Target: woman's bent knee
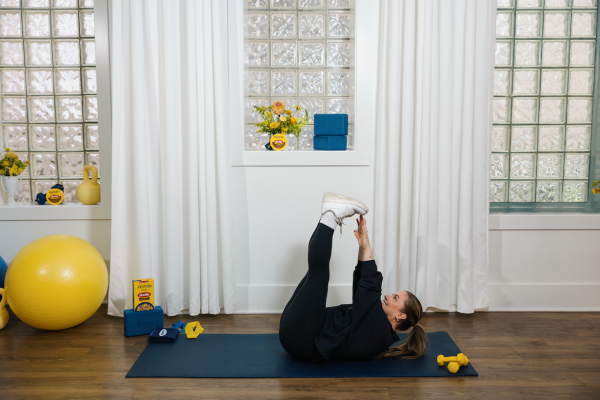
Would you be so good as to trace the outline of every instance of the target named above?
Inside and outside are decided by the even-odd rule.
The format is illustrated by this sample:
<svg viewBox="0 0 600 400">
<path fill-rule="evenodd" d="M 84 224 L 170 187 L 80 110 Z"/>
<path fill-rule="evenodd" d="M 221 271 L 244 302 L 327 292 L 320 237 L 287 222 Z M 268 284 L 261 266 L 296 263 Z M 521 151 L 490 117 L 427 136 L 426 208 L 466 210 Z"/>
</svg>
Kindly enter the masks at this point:
<svg viewBox="0 0 600 400">
<path fill-rule="evenodd" d="M 316 349 L 314 342 L 314 338 L 301 338 L 294 335 L 287 334 L 280 330 L 279 336 L 280 342 L 285 351 L 293 357 L 301 361 L 308 361 L 313 360 Z"/>
</svg>

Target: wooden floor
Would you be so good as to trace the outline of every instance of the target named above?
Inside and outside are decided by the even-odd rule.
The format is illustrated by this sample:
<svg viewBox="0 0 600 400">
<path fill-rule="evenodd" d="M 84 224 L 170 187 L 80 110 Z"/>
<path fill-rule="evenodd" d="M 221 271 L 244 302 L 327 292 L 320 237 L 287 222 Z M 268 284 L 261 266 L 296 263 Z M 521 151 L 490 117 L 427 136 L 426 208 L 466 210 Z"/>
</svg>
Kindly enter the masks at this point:
<svg viewBox="0 0 600 400">
<path fill-rule="evenodd" d="M 20 321 L 11 313 L 9 324 L 0 333 L 0 399 L 24 398 L 39 399 L 45 398 L 166 399 L 190 397 L 208 399 L 411 399 L 425 398 L 498 399 L 600 399 L 600 313 L 478 313 L 471 315 L 448 313 L 427 313 L 422 323 L 428 331 L 447 331 L 478 371 L 480 377 L 448 378 L 288 379 L 211 379 L 125 378 L 126 374 L 147 344 L 147 336 L 124 338 L 122 318 L 107 316 L 105 305 L 91 318 L 77 327 L 63 331 L 42 331 L 30 327 Z M 197 317 L 182 316 L 165 318 L 165 327 L 179 320 L 188 321 L 199 320 L 205 329 L 203 334 L 220 333 L 277 333 L 280 315 L 206 315 Z"/>
</svg>

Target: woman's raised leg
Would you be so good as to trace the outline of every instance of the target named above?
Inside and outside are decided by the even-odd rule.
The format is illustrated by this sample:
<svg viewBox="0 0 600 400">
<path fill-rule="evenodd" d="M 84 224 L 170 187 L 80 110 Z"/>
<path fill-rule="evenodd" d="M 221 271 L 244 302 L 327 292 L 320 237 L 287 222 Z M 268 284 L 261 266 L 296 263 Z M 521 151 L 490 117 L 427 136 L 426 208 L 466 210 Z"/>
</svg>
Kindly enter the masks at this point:
<svg viewBox="0 0 600 400">
<path fill-rule="evenodd" d="M 308 274 L 308 270 L 307 272 L 296 288 L 292 296 L 285 307 L 282 313 L 282 318 L 285 313 L 285 312 L 296 296 L 297 293 L 304 283 Z M 310 249 L 310 245 L 313 239 L 318 228 L 318 223 L 317 226 L 313 232 L 309 241 L 309 251 Z M 281 325 L 281 319 L 280 321 L 280 327 Z"/>
<path fill-rule="evenodd" d="M 298 286 L 294 294 L 284 309 L 280 322 L 279 338 L 282 345 L 286 351 L 296 358 L 306 361 L 316 358 L 319 354 L 314 345 L 314 339 L 323 324 L 326 308 L 326 302 L 329 278 L 329 264 L 332 248 L 333 229 L 323 223 L 319 223 L 313 234 L 309 245 L 308 258 L 309 269 L 306 275 Z"/>
</svg>

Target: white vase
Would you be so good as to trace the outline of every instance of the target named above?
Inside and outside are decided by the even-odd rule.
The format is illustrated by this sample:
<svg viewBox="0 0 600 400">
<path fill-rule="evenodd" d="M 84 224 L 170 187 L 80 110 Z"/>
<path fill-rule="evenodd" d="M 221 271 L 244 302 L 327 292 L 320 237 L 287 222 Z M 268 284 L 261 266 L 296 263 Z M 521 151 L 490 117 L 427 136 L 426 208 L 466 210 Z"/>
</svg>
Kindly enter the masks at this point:
<svg viewBox="0 0 600 400">
<path fill-rule="evenodd" d="M 19 204 L 14 200 L 14 196 L 17 191 L 19 186 L 20 176 L 2 176 L 1 184 L 3 189 L 8 193 L 9 197 L 9 202 L 6 204 L 13 206 Z"/>
</svg>

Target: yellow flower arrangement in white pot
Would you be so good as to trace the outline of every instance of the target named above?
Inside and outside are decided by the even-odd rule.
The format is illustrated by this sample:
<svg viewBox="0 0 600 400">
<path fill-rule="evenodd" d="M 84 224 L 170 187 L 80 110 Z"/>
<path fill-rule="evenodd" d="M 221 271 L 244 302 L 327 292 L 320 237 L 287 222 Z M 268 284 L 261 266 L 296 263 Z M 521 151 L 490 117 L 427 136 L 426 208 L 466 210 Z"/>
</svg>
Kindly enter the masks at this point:
<svg viewBox="0 0 600 400">
<path fill-rule="evenodd" d="M 5 150 L 7 154 L 0 160 L 0 175 L 3 179 L 0 183 L 2 187 L 9 195 L 9 201 L 6 205 L 17 205 L 17 201 L 14 201 L 14 196 L 18 188 L 21 172 L 29 165 L 29 161 L 23 162 L 19 160 L 18 155 L 10 150 L 10 148 L 6 148 Z"/>
</svg>

